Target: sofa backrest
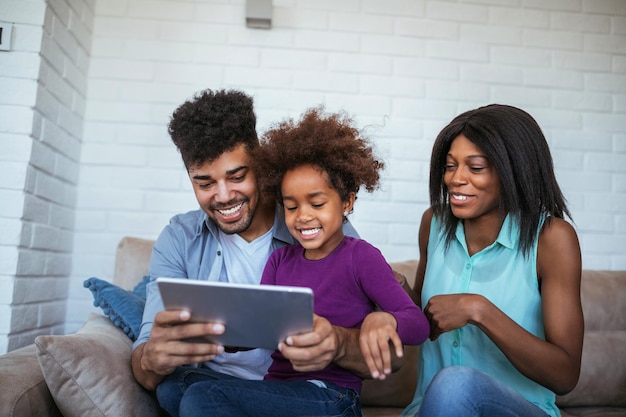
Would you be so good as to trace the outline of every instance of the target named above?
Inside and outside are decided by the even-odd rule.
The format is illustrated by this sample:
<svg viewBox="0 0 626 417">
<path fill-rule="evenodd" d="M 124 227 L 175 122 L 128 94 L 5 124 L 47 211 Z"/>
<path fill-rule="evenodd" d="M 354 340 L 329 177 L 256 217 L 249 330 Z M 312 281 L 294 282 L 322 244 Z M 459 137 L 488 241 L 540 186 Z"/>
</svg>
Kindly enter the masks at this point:
<svg viewBox="0 0 626 417">
<path fill-rule="evenodd" d="M 127 290 L 132 290 L 148 272 L 152 248 L 155 241 L 133 237 L 123 237 L 117 247 L 113 283 Z"/>
<path fill-rule="evenodd" d="M 583 349 L 582 368 L 578 385 L 569 395 L 557 397 L 557 404 L 562 407 L 585 405 L 589 406 L 598 405 L 626 406 L 626 398 L 623 394 L 626 390 L 626 356 L 622 351 L 626 341 L 626 271 L 606 271 L 582 270 L 581 298 L 585 320 L 585 339 Z M 418 347 L 411 347 L 405 352 L 408 359 L 407 365 L 384 381 L 365 381 L 362 398 L 364 405 L 379 405 L 404 406 L 412 397 L 416 381 L 416 360 Z M 132 289 L 148 271 L 151 252 L 154 241 L 126 236 L 119 243 L 116 257 L 114 283 L 126 289 Z M 393 268 L 404 275 L 413 286 L 417 263 L 416 259 L 407 261 L 391 263 Z"/>
<path fill-rule="evenodd" d="M 581 371 L 578 383 L 574 390 L 566 395 L 557 397 L 557 404 L 561 407 L 570 407 L 581 406 L 626 407 L 626 356 L 623 349 L 626 344 L 626 271 L 605 271 L 583 270 L 581 295 L 585 324 Z"/>
<path fill-rule="evenodd" d="M 585 331 L 612 330 L 626 330 L 626 271 L 614 271 L 584 270 L 581 287 L 581 296 L 585 321 Z"/>
</svg>

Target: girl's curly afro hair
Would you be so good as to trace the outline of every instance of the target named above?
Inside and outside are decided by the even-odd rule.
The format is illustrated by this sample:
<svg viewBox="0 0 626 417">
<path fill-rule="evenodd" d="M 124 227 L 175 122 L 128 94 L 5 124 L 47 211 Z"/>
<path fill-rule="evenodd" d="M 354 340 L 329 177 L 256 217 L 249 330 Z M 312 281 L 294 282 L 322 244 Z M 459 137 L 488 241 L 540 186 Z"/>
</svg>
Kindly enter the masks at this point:
<svg viewBox="0 0 626 417">
<path fill-rule="evenodd" d="M 348 200 L 351 192 L 356 194 L 362 185 L 369 193 L 378 188 L 380 178 L 379 171 L 384 168 L 384 163 L 374 155 L 372 147 L 367 139 L 363 137 L 353 125 L 353 120 L 344 113 L 327 114 L 321 106 L 306 111 L 299 122 L 295 122 L 291 119 L 278 124 L 264 134 L 261 139 L 261 146 L 255 150 L 253 161 L 259 184 L 265 192 L 273 193 L 279 202 L 282 202 L 281 185 L 285 172 L 303 165 L 311 165 L 320 169 L 328 174 L 330 184 L 339 194 L 344 201 Z"/>
</svg>

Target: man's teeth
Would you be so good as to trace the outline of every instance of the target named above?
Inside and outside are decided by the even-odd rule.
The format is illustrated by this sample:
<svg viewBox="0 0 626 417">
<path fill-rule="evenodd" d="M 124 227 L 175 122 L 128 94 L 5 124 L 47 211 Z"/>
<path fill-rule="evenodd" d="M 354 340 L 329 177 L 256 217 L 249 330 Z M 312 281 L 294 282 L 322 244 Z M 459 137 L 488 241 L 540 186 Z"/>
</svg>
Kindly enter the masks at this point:
<svg viewBox="0 0 626 417">
<path fill-rule="evenodd" d="M 227 216 L 235 214 L 236 212 L 240 210 L 243 204 L 244 203 L 241 203 L 236 206 L 229 209 L 223 210 L 218 210 L 222 215 Z"/>
<path fill-rule="evenodd" d="M 453 197 L 458 200 L 464 201 L 467 200 L 467 196 L 463 195 L 459 195 L 453 194 Z"/>
<path fill-rule="evenodd" d="M 312 235 L 319 232 L 322 229 L 318 228 L 314 228 L 316 229 L 311 229 L 301 230 L 301 234 L 306 235 Z"/>
</svg>

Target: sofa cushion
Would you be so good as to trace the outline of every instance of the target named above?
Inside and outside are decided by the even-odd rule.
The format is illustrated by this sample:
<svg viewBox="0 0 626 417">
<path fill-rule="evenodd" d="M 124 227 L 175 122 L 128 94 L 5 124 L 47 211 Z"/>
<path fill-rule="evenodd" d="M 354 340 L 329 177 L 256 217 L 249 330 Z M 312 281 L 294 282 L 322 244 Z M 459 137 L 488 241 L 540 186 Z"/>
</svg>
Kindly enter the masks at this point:
<svg viewBox="0 0 626 417">
<path fill-rule="evenodd" d="M 413 398 L 417 382 L 417 369 L 419 346 L 405 346 L 404 353 L 405 360 L 403 365 L 399 370 L 388 376 L 384 380 L 364 379 L 361 393 L 361 402 L 364 407 L 398 407 L 403 408 L 407 406 Z"/>
<path fill-rule="evenodd" d="M 146 297 L 146 285 L 150 277 L 145 275 L 143 279 L 138 283 L 132 291 L 123 289 L 114 284 L 95 277 L 91 277 L 83 282 L 83 286 L 89 289 L 92 293 L 94 300 L 94 306 L 102 308 L 105 315 L 133 341 L 137 338 L 140 329 Z"/>
<path fill-rule="evenodd" d="M 83 327 L 75 334 L 60 336 L 38 336 L 35 340 L 39 364 L 49 389 L 59 409 L 65 417 L 106 416 L 158 416 L 158 408 L 152 394 L 142 388 L 134 379 L 130 364 L 132 341 L 106 317 L 92 313 Z"/>
</svg>

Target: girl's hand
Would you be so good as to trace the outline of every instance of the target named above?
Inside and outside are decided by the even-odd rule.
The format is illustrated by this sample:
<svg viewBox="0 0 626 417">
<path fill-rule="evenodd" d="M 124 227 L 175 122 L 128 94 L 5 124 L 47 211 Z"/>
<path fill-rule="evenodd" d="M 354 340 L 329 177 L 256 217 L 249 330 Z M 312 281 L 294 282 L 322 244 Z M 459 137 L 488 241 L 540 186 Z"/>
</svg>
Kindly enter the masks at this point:
<svg viewBox="0 0 626 417">
<path fill-rule="evenodd" d="M 362 353 L 371 374 L 372 378 L 383 380 L 392 372 L 391 360 L 390 343 L 394 346 L 396 357 L 402 357 L 403 353 L 403 345 L 396 331 L 397 323 L 393 315 L 386 312 L 379 311 L 368 314 L 365 319 L 361 327 L 359 340 Z"/>
</svg>

